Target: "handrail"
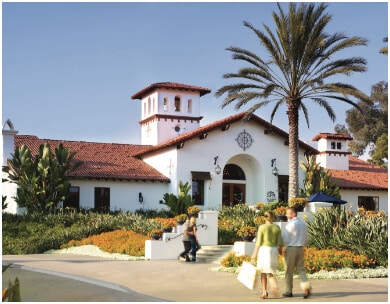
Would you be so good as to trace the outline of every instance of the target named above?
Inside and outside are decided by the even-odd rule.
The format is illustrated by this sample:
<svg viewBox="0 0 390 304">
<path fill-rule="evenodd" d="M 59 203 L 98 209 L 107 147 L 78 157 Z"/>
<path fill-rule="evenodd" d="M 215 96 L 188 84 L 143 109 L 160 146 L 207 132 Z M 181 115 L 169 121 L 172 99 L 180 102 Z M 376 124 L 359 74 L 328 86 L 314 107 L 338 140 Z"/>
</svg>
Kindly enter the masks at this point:
<svg viewBox="0 0 390 304">
<path fill-rule="evenodd" d="M 164 240 L 167 242 L 177 238 L 178 237 L 183 235 L 183 233 L 181 233 L 173 237 L 169 237 Z M 195 227 L 205 228 L 203 229 L 206 230 L 207 230 L 208 226 L 209 225 L 204 224 L 200 224 Z"/>
<path fill-rule="evenodd" d="M 178 237 L 184 234 L 182 233 L 180 234 L 179 234 L 173 237 L 169 237 L 164 240 L 167 242 L 177 238 Z"/>
</svg>

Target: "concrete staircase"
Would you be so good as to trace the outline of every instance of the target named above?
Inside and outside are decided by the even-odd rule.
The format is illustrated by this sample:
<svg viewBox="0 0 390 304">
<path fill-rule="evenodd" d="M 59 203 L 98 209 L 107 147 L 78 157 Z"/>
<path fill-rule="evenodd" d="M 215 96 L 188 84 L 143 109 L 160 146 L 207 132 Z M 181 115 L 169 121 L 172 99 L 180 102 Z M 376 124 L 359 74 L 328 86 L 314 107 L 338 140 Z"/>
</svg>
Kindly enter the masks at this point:
<svg viewBox="0 0 390 304">
<path fill-rule="evenodd" d="M 197 253 L 197 259 L 199 262 L 208 263 L 214 263 L 219 264 L 220 259 L 224 257 L 225 255 L 231 251 L 233 251 L 234 247 L 233 245 L 224 245 L 204 246 L 202 245 L 200 250 Z"/>
</svg>

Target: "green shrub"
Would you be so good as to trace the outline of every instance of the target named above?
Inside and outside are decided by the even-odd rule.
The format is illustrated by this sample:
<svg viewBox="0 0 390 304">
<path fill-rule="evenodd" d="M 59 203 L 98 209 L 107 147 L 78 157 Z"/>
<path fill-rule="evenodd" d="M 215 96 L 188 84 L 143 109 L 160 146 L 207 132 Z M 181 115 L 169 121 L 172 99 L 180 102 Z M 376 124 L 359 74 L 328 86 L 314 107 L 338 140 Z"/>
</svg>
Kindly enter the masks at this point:
<svg viewBox="0 0 390 304">
<path fill-rule="evenodd" d="M 388 263 L 388 216 L 382 212 L 373 214 L 360 211 L 354 212 L 345 208 L 324 208 L 317 213 L 312 221 L 308 222 L 309 242 L 309 247 L 314 247 L 318 249 L 340 249 L 351 250 L 354 254 L 363 255 L 374 260 L 381 266 L 387 267 Z"/>
<path fill-rule="evenodd" d="M 222 206 L 219 212 L 218 219 L 221 220 L 231 220 L 233 225 L 232 227 L 235 231 L 244 226 L 255 226 L 255 219 L 258 215 L 255 210 L 251 209 L 245 204 L 238 204 L 232 207 Z"/>
<path fill-rule="evenodd" d="M 229 229 L 218 227 L 218 244 L 221 245 L 230 245 L 237 241 L 242 241 L 242 238 L 238 237 L 236 231 Z"/>
<path fill-rule="evenodd" d="M 371 259 L 376 260 L 379 265 L 387 267 L 388 263 L 388 218 L 384 213 L 380 213 L 372 215 L 362 212 L 358 212 L 350 220 L 348 224 L 348 228 L 344 231 L 343 235 L 337 235 L 336 238 L 341 249 L 348 249 L 357 254 L 364 255 Z"/>
<path fill-rule="evenodd" d="M 19 215 L 3 214 L 2 223 L 3 240 L 2 245 L 2 254 L 33 254 L 42 253 L 51 249 L 59 249 L 61 245 L 72 240 L 80 240 L 89 236 L 120 229 L 127 229 L 145 235 L 153 228 L 157 228 L 158 224 L 151 220 L 146 219 L 144 216 L 132 213 L 120 212 L 115 214 L 109 213 L 101 213 L 83 210 L 79 212 L 72 212 L 64 210 L 63 211 L 51 214 L 32 213 L 25 215 Z"/>
</svg>

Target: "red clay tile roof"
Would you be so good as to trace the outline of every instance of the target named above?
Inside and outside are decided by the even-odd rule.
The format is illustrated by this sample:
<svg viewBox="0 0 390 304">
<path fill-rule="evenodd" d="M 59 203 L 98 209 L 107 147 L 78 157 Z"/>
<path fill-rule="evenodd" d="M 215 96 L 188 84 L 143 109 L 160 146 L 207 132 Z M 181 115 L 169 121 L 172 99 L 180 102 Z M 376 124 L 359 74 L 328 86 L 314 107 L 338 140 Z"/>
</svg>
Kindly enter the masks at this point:
<svg viewBox="0 0 390 304">
<path fill-rule="evenodd" d="M 34 155 L 38 154 L 39 146 L 44 143 L 49 143 L 52 151 L 61 143 L 71 151 L 76 151 L 74 161 L 82 161 L 83 165 L 73 172 L 68 175 L 77 178 L 115 179 L 124 180 L 171 182 L 168 178 L 146 163 L 139 159 L 133 156 L 146 147 L 141 145 L 106 143 L 100 143 L 77 141 L 68 141 L 41 139 L 35 136 L 23 135 L 17 135 L 15 138 L 15 147 L 26 144 Z"/>
<path fill-rule="evenodd" d="M 239 121 L 242 121 L 246 113 L 242 112 L 237 114 L 212 123 L 181 135 L 162 143 L 158 145 L 145 147 L 145 149 L 138 154 L 135 155 L 140 156 L 145 154 L 163 149 L 169 147 L 173 146 L 177 146 L 182 143 L 185 143 L 185 141 L 201 136 L 203 134 L 211 132 L 218 129 L 222 129 L 223 127 Z M 285 132 L 266 121 L 255 115 L 251 115 L 250 119 L 253 120 L 259 124 L 265 126 L 267 131 L 275 133 L 288 140 L 288 133 Z M 306 143 L 300 141 L 299 144 L 304 149 L 312 154 L 316 154 L 320 152 L 314 148 Z"/>
<path fill-rule="evenodd" d="M 349 170 L 339 170 L 331 169 L 330 172 L 332 175 L 332 179 L 341 189 L 364 190 L 381 190 L 388 191 L 388 170 L 379 166 L 371 164 L 363 160 L 350 156 L 349 159 Z"/>
<path fill-rule="evenodd" d="M 327 133 L 319 133 L 311 140 L 313 141 L 317 141 L 322 138 L 327 139 L 333 139 L 338 140 L 336 139 L 342 140 L 340 139 L 347 140 L 352 140 L 354 139 L 350 136 L 345 134 Z"/>
<path fill-rule="evenodd" d="M 37 154 L 40 145 L 46 142 L 50 144 L 52 149 L 56 148 L 61 143 L 71 151 L 76 151 L 75 160 L 84 162 L 83 166 L 70 174 L 71 177 L 79 178 L 133 180 L 148 181 L 170 182 L 170 180 L 152 167 L 136 157 L 147 153 L 183 143 L 187 140 L 200 136 L 211 131 L 224 128 L 226 126 L 243 119 L 246 113 L 239 113 L 182 135 L 156 146 L 104 143 L 83 142 L 40 139 L 36 136 L 24 135 L 19 135 L 15 136 L 15 146 L 20 146 L 25 143 L 32 151 L 33 155 Z M 349 156 L 349 166 L 350 170 L 339 170 L 331 169 L 332 178 L 338 185 L 342 189 L 369 190 L 376 190 L 387 191 L 388 187 L 388 175 L 387 170 L 354 157 Z M 288 139 L 288 134 L 258 117 L 254 115 L 250 118 L 267 128 L 267 129 Z M 316 149 L 300 141 L 300 145 L 308 151 L 314 154 L 319 153 Z"/>
<path fill-rule="evenodd" d="M 177 83 L 171 82 L 163 82 L 159 83 L 156 83 L 152 84 L 135 94 L 130 98 L 135 99 L 141 99 L 146 95 L 160 88 L 169 89 L 175 89 L 179 90 L 192 91 L 199 92 L 201 96 L 205 95 L 211 92 L 211 90 L 206 88 L 195 86 Z"/>
</svg>

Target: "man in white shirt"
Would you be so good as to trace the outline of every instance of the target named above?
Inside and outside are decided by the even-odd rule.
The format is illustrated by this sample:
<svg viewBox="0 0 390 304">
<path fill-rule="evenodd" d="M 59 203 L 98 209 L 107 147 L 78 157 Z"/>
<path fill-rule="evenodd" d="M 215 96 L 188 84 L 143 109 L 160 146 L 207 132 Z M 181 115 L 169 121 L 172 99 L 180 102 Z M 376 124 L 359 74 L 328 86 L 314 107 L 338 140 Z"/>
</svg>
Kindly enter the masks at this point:
<svg viewBox="0 0 390 304">
<path fill-rule="evenodd" d="M 301 282 L 301 287 L 304 292 L 303 296 L 305 299 L 309 297 L 311 293 L 311 285 L 306 275 L 306 272 L 304 266 L 304 247 L 307 246 L 308 240 L 308 234 L 306 225 L 304 222 L 297 218 L 297 213 L 294 207 L 289 207 L 286 212 L 288 222 L 285 228 L 282 232 L 283 246 L 285 246 L 284 257 L 286 272 L 285 276 L 286 292 L 282 294 L 285 297 L 292 297 L 293 281 L 293 276 L 294 268 L 296 268 Z"/>
</svg>

